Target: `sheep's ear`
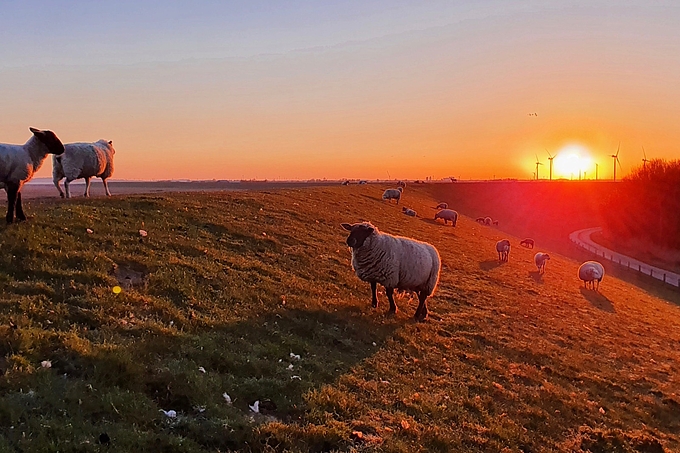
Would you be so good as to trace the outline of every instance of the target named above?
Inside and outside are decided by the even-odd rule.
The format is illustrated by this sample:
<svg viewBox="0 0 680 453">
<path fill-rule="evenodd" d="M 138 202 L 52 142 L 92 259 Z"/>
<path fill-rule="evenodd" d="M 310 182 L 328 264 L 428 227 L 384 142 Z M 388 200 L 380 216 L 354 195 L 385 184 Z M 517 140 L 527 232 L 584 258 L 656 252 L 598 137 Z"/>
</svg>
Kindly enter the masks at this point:
<svg viewBox="0 0 680 453">
<path fill-rule="evenodd" d="M 352 225 L 351 225 L 347 223 L 342 223 L 341 225 L 345 230 L 350 231 L 352 230 Z"/>
<path fill-rule="evenodd" d="M 29 127 L 30 133 L 31 131 L 34 135 L 38 135 L 37 134 L 42 132 L 42 131 L 38 129 L 33 127 Z"/>
</svg>

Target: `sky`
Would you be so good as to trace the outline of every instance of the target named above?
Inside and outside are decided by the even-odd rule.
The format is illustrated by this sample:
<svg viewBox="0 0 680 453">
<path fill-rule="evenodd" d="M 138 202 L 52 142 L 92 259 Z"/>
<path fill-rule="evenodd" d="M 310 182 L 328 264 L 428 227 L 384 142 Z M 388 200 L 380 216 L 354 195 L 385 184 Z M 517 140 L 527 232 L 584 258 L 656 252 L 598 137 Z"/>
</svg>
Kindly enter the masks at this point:
<svg viewBox="0 0 680 453">
<path fill-rule="evenodd" d="M 410 179 L 454 177 L 463 179 L 534 178 L 538 157 L 540 178 L 549 178 L 548 152 L 555 156 L 553 178 L 594 178 L 597 163 L 599 179 L 612 178 L 613 154 L 620 148 L 618 178 L 642 163 L 643 148 L 648 158 L 680 159 L 680 127 L 680 3 L 668 1 L 447 1 L 357 0 L 320 2 L 311 0 L 261 1 L 71 1 L 3 0 L 0 5 L 0 143 L 23 143 L 30 137 L 28 126 L 51 129 L 66 143 L 111 139 L 116 150 L 114 179 L 309 179 L 313 178 Z M 50 177 L 52 165 L 48 160 L 36 177 Z"/>
</svg>

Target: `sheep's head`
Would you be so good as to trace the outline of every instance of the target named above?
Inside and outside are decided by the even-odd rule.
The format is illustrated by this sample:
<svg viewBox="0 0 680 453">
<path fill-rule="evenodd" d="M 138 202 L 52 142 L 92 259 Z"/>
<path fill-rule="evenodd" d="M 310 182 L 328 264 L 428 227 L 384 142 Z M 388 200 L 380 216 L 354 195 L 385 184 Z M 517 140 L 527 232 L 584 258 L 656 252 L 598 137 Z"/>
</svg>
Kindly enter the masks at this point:
<svg viewBox="0 0 680 453">
<path fill-rule="evenodd" d="M 346 240 L 347 245 L 352 248 L 357 248 L 361 247 L 369 236 L 373 234 L 377 230 L 370 222 L 364 222 L 351 225 L 346 223 L 340 224 L 344 229 L 350 232 L 349 236 Z"/>
<path fill-rule="evenodd" d="M 37 139 L 47 147 L 49 153 L 57 155 L 61 155 L 64 151 L 64 146 L 60 140 L 55 133 L 49 130 L 41 130 L 31 127 L 29 129 Z"/>
</svg>

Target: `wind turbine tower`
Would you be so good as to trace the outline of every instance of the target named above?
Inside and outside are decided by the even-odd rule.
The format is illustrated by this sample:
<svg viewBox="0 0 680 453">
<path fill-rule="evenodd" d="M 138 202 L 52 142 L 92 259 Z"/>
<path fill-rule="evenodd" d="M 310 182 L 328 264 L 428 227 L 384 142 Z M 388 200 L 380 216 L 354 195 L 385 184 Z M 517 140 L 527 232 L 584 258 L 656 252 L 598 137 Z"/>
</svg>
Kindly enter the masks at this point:
<svg viewBox="0 0 680 453">
<path fill-rule="evenodd" d="M 536 157 L 536 180 L 540 179 L 539 178 L 539 174 L 538 169 L 539 169 L 539 165 L 543 165 L 539 160 L 537 154 Z"/>
<path fill-rule="evenodd" d="M 620 142 L 619 145 L 617 149 L 617 153 L 615 155 L 611 155 L 611 156 L 613 159 L 613 166 L 614 164 L 613 173 L 613 180 L 615 183 L 616 179 L 616 168 L 617 162 L 620 168 L 621 166 L 618 156 L 620 149 Z"/>
<path fill-rule="evenodd" d="M 553 168 L 553 160 L 555 156 L 553 156 L 549 153 L 547 149 L 546 150 L 547 154 L 548 152 L 549 168 L 549 180 L 552 180 Z"/>
<path fill-rule="evenodd" d="M 642 160 L 643 164 L 643 172 L 646 168 L 646 164 L 649 160 L 646 158 L 646 154 L 644 148 L 644 146 L 642 146 L 643 153 L 643 157 L 644 156 Z"/>
</svg>

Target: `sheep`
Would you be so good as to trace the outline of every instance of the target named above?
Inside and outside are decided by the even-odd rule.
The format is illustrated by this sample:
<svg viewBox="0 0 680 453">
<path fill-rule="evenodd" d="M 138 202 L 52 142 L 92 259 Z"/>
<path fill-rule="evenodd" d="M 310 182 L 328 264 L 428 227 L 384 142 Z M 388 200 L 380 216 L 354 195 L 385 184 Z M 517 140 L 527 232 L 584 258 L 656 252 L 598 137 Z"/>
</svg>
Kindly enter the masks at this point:
<svg viewBox="0 0 680 453">
<path fill-rule="evenodd" d="M 534 259 L 535 265 L 537 266 L 539 274 L 545 273 L 545 268 L 547 260 L 550 260 L 550 256 L 546 253 L 539 252 L 535 254 Z"/>
<path fill-rule="evenodd" d="M 399 187 L 396 189 L 386 189 L 382 195 L 382 199 L 390 201 L 392 199 L 396 199 L 396 204 L 398 204 L 401 197 L 403 191 L 403 187 Z"/>
<path fill-rule="evenodd" d="M 112 141 L 100 140 L 93 143 L 72 143 L 64 145 L 65 150 L 62 156 L 53 156 L 53 182 L 59 193 L 61 198 L 71 198 L 69 183 L 76 179 L 84 178 L 86 185 L 84 196 L 89 198 L 90 178 L 95 177 L 101 178 L 104 186 L 106 195 L 111 196 L 108 186 L 107 179 L 113 174 L 113 158 L 115 151 L 112 145 Z M 64 183 L 65 195 L 62 191 L 59 183 L 63 178 L 67 178 Z"/>
<path fill-rule="evenodd" d="M 447 209 L 443 209 L 435 214 L 434 220 L 440 219 L 444 219 L 445 226 L 449 220 L 455 228 L 456 224 L 457 224 L 458 214 L 455 210 Z"/>
<path fill-rule="evenodd" d="M 496 243 L 496 249 L 498 253 L 499 258 L 499 262 L 507 262 L 509 257 L 510 247 L 510 241 L 506 239 L 502 239 Z"/>
<path fill-rule="evenodd" d="M 579 279 L 584 281 L 585 288 L 588 288 L 588 284 L 589 282 L 592 290 L 599 291 L 599 285 L 605 274 L 604 268 L 601 263 L 594 261 L 586 261 L 579 267 L 578 271 L 578 275 Z M 598 282 L 596 287 L 595 282 Z"/>
<path fill-rule="evenodd" d="M 445 202 L 441 202 L 433 209 L 448 209 L 448 204 Z"/>
<path fill-rule="evenodd" d="M 378 282 L 384 287 L 390 304 L 389 313 L 395 314 L 398 309 L 394 301 L 393 294 L 395 289 L 416 292 L 420 303 L 415 314 L 416 321 L 425 321 L 428 313 L 426 299 L 434 293 L 439 277 L 441 260 L 438 251 L 432 245 L 411 239 L 379 232 L 377 228 L 367 221 L 351 225 L 343 222 L 342 227 L 350 233 L 345 241 L 352 251 L 352 266 L 356 274 L 362 281 L 369 282 L 371 286 L 373 308 L 378 308 L 377 289 Z"/>
<path fill-rule="evenodd" d="M 492 223 L 492 218 L 487 216 L 487 217 L 484 218 L 484 224 L 488 226 L 490 226 Z"/>
<path fill-rule="evenodd" d="M 403 189 L 407 188 L 406 187 L 406 183 L 403 181 L 399 181 L 397 184 L 397 186 L 402 188 Z"/>
<path fill-rule="evenodd" d="M 521 241 L 520 240 L 520 245 L 525 247 L 528 248 L 534 248 L 534 240 L 530 238 L 526 238 Z"/>
<path fill-rule="evenodd" d="M 346 186 L 350 184 L 350 181 L 348 180 L 346 180 L 342 182 L 341 185 Z"/>
<path fill-rule="evenodd" d="M 499 222 L 500 221 L 496 220 L 494 222 L 493 220 L 493 225 L 495 226 L 499 226 Z"/>
<path fill-rule="evenodd" d="M 417 212 L 412 209 L 405 207 L 404 208 L 403 206 L 402 211 L 405 215 L 415 217 L 417 216 Z"/>
<path fill-rule="evenodd" d="M 483 225 L 485 222 L 485 221 L 484 217 L 479 217 L 474 220 L 478 223 Z"/>
<path fill-rule="evenodd" d="M 368 183 L 366 180 L 361 180 L 357 183 L 360 185 L 364 185 Z"/>
<path fill-rule="evenodd" d="M 32 127 L 28 129 L 34 134 L 24 145 L 0 144 L 0 188 L 4 188 L 7 193 L 8 205 L 6 220 L 8 224 L 13 223 L 16 210 L 16 218 L 20 221 L 26 220 L 22 205 L 21 192 L 24 183 L 30 180 L 43 163 L 49 153 L 59 155 L 64 152 L 64 146 L 55 133 L 49 130 L 40 130 Z"/>
</svg>

